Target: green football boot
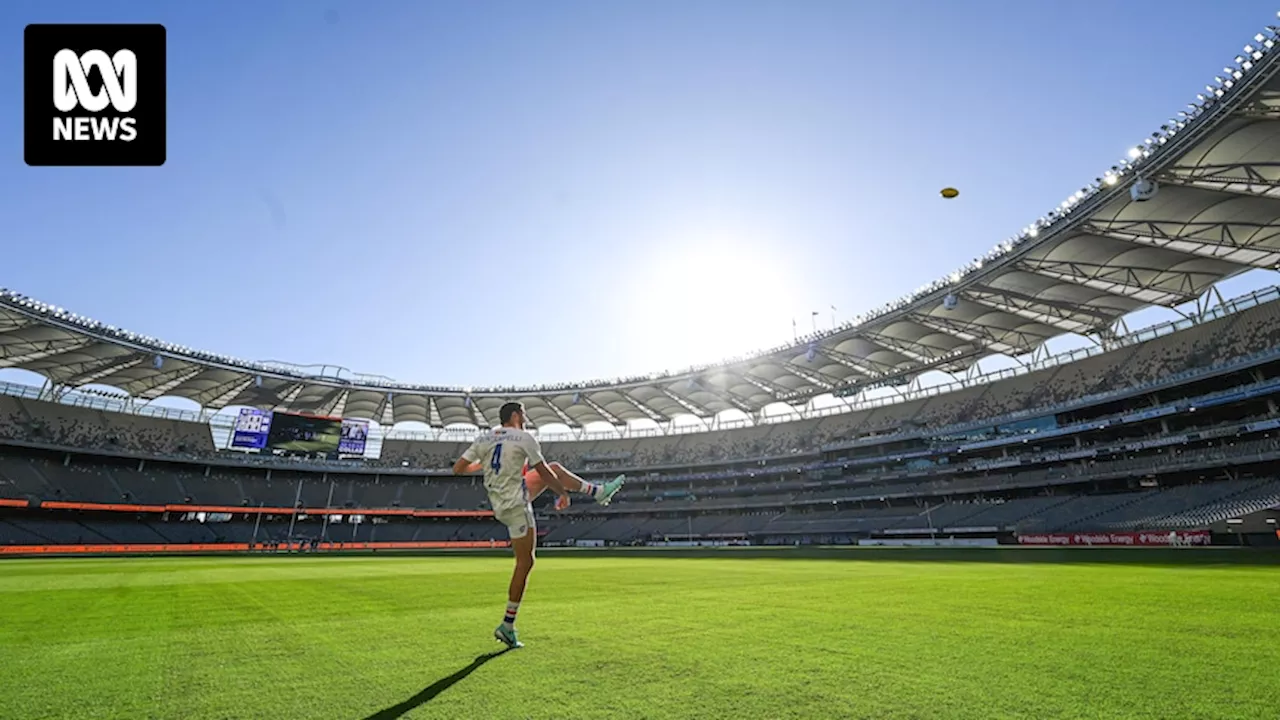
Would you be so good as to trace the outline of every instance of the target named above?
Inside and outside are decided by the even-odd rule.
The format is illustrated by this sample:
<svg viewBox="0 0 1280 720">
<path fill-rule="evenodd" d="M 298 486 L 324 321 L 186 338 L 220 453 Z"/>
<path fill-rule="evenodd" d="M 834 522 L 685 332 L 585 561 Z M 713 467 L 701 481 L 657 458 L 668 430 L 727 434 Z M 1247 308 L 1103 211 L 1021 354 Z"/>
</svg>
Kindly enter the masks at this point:
<svg viewBox="0 0 1280 720">
<path fill-rule="evenodd" d="M 598 504 L 604 506 L 609 505 L 614 496 L 618 493 L 625 483 L 625 475 L 619 475 L 613 479 L 603 484 L 600 489 L 595 499 Z"/>
<path fill-rule="evenodd" d="M 494 637 L 505 644 L 509 649 L 523 648 L 523 644 L 518 640 L 517 633 L 513 626 L 509 631 L 504 624 L 498 626 L 494 632 Z"/>
</svg>

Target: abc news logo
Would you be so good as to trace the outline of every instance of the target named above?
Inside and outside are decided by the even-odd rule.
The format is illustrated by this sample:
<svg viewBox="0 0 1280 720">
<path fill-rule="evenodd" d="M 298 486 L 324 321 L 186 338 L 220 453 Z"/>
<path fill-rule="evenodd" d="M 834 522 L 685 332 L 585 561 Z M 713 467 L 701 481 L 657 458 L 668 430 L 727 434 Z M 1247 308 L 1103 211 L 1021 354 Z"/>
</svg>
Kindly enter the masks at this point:
<svg viewBox="0 0 1280 720">
<path fill-rule="evenodd" d="M 166 159 L 165 30 L 161 25 L 28 25 L 24 36 L 25 116 L 25 153 L 27 165 L 90 166 L 116 166 L 163 165 Z"/>
<path fill-rule="evenodd" d="M 54 56 L 53 105 L 62 113 L 73 113 L 78 107 L 93 113 L 98 113 L 110 106 L 118 113 L 130 113 L 137 104 L 137 58 L 131 50 L 120 50 L 110 57 L 102 50 L 92 50 L 79 56 L 74 51 L 64 49 Z M 53 140 L 98 141 L 134 141 L 137 136 L 135 118 L 124 116 L 109 117 L 91 116 L 53 117 Z M 102 90 L 92 93 L 86 71 L 89 67 L 97 69 L 102 76 Z"/>
</svg>

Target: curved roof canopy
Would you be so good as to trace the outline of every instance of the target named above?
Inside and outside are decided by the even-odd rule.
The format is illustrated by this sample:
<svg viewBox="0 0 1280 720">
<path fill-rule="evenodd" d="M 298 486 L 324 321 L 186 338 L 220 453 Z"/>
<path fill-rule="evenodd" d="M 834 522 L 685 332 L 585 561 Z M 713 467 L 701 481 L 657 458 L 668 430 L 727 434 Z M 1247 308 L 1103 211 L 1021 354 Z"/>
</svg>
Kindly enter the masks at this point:
<svg viewBox="0 0 1280 720">
<path fill-rule="evenodd" d="M 622 423 L 645 418 L 660 422 L 688 414 L 706 418 L 730 408 L 752 413 L 777 402 L 798 403 L 824 393 L 849 394 L 877 385 L 900 384 L 927 370 L 962 371 L 989 353 L 1024 354 L 1063 333 L 1103 333 L 1118 319 L 1145 306 L 1175 306 L 1194 299 L 1215 283 L 1249 269 L 1280 267 L 1280 84 L 1276 29 L 1268 28 L 1195 101 L 1128 153 L 1126 158 L 1050 212 L 960 271 L 830 332 L 804 337 L 797 343 L 718 364 L 633 378 L 520 388 L 460 388 L 403 384 L 381 377 L 271 363 L 249 362 L 181 347 L 118 329 L 8 291 L 0 289 L 0 366 L 40 372 L 57 386 L 113 385 L 143 400 L 176 395 L 213 409 L 234 405 L 372 419 L 386 425 L 413 420 L 437 427 L 460 423 L 496 425 L 498 407 L 510 398 L 524 401 L 534 424 L 563 423 L 575 428 L 594 422 Z M 1159 190 L 1149 201 L 1133 202 L 1129 190 L 1140 178 L 1157 182 Z"/>
</svg>

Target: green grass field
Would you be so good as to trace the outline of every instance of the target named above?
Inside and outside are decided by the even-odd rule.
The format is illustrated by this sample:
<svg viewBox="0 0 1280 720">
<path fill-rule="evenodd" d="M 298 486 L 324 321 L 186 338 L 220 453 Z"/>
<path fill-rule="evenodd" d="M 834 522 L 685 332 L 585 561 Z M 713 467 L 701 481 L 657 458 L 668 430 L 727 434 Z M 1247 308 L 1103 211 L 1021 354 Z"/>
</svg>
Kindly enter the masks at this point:
<svg viewBox="0 0 1280 720">
<path fill-rule="evenodd" d="M 499 654 L 490 633 L 500 619 L 511 561 L 492 555 L 9 560 L 0 563 L 0 718 L 43 718 L 594 718 L 1276 718 L 1280 712 L 1280 565 L 1050 562 L 918 561 L 918 551 L 878 552 L 857 549 L 816 557 L 800 553 L 610 554 L 547 552 L 541 556 L 518 622 L 526 648 Z M 1163 557 L 1130 550 L 1127 558 Z"/>
</svg>

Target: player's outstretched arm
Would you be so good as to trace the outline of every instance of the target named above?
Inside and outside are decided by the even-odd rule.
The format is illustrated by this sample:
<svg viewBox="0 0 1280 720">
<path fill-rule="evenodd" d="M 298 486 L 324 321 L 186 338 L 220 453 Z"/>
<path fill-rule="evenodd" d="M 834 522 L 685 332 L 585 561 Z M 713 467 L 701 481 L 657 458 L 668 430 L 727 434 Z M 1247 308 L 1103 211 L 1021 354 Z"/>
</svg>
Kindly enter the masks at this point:
<svg viewBox="0 0 1280 720">
<path fill-rule="evenodd" d="M 481 439 L 477 438 L 470 445 L 456 462 L 453 467 L 453 473 L 456 475 L 464 475 L 474 473 L 482 470 L 481 456 L 483 455 L 481 444 Z"/>
<path fill-rule="evenodd" d="M 464 475 L 474 473 L 479 471 L 483 468 L 480 462 L 473 462 L 464 456 L 458 459 L 453 466 L 453 473 L 456 475 Z"/>
</svg>

